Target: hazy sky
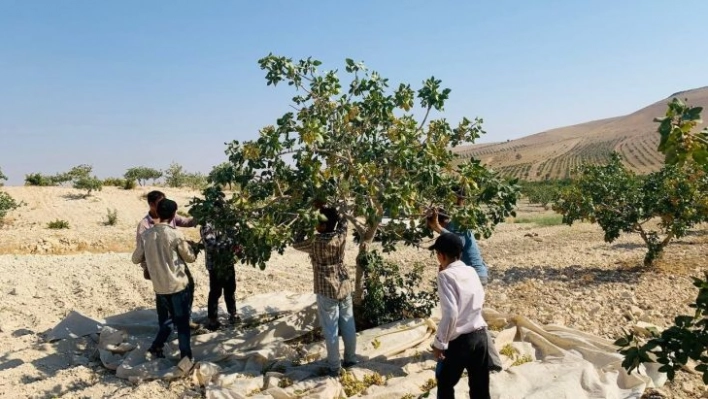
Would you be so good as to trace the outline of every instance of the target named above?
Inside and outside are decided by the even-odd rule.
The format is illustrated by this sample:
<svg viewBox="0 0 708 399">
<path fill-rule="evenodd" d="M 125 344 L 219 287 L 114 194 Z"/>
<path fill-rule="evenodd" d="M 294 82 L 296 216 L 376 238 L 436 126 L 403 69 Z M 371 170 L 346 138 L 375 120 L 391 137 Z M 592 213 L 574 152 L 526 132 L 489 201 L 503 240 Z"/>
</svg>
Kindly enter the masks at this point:
<svg viewBox="0 0 708 399">
<path fill-rule="evenodd" d="M 681 90 L 707 85 L 708 1 L 623 0 L 563 1 L 313 1 L 190 1 L 0 0 L 0 166 L 13 184 L 21 184 L 29 172 L 56 173 L 81 163 L 91 163 L 99 177 L 120 176 L 130 166 L 144 165 L 165 169 L 172 160 L 183 164 L 187 170 L 205 172 L 225 159 L 223 142 L 256 138 L 260 127 L 271 124 L 286 111 L 293 93 L 288 86 L 268 87 L 256 61 L 270 52 L 295 58 L 311 56 L 323 60 L 323 67 L 340 68 L 345 57 L 361 60 L 395 83 L 409 82 L 416 86 L 432 74 L 453 90 L 444 116 L 453 122 L 464 116 L 483 116 L 488 134 L 479 142 L 506 140 L 561 126 L 628 113 Z"/>
</svg>

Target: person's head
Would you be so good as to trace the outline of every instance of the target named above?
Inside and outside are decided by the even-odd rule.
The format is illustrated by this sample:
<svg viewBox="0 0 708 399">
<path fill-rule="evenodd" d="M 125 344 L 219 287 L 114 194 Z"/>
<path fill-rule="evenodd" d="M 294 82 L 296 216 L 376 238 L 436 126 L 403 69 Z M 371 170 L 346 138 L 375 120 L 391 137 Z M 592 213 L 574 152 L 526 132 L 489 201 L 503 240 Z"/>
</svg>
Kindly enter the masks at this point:
<svg viewBox="0 0 708 399">
<path fill-rule="evenodd" d="M 157 190 L 152 190 L 147 195 L 147 200 L 149 207 L 149 211 L 151 216 L 157 216 L 157 204 L 167 196 L 162 192 Z"/>
<path fill-rule="evenodd" d="M 337 224 L 339 216 L 337 210 L 333 208 L 323 207 L 319 209 L 320 214 L 324 216 L 326 220 L 320 222 L 317 226 L 317 231 L 320 233 L 330 233 L 335 231 Z"/>
<path fill-rule="evenodd" d="M 161 222 L 170 222 L 175 216 L 178 207 L 176 202 L 166 198 L 164 198 L 158 202 L 157 207 L 157 214 Z"/>
<path fill-rule="evenodd" d="M 456 235 L 452 233 L 443 233 L 438 237 L 433 245 L 429 247 L 430 250 L 435 251 L 440 266 L 444 267 L 455 261 L 460 259 L 463 248 L 462 240 Z"/>
</svg>

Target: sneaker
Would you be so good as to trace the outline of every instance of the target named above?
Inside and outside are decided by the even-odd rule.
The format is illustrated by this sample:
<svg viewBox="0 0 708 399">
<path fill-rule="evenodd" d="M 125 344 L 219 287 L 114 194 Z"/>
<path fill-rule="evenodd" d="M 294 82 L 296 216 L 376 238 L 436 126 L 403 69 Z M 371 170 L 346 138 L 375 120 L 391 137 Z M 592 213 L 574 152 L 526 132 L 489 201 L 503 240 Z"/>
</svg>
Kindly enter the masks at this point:
<svg viewBox="0 0 708 399">
<path fill-rule="evenodd" d="M 241 322 L 241 320 L 240 316 L 236 315 L 230 315 L 228 319 L 229 324 L 233 325 L 242 323 Z"/>
</svg>

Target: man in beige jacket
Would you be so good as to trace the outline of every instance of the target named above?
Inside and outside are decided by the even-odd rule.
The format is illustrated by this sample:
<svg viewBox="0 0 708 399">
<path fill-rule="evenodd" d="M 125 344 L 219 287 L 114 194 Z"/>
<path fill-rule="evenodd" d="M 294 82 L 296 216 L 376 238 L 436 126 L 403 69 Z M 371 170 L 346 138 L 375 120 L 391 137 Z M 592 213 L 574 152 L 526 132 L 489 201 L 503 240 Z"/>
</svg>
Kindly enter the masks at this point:
<svg viewBox="0 0 708 399">
<path fill-rule="evenodd" d="M 164 357 L 163 348 L 172 330 L 169 324 L 174 324 L 177 330 L 181 360 L 185 358 L 192 360 L 189 321 L 190 313 L 191 293 L 188 287 L 189 281 L 186 271 L 186 263 L 192 263 L 197 259 L 193 248 L 194 244 L 186 240 L 180 231 L 175 228 L 172 223 L 177 211 L 177 204 L 173 201 L 165 198 L 158 203 L 157 210 L 159 221 L 153 227 L 142 233 L 132 256 L 133 263 L 138 264 L 145 262 L 151 278 L 156 296 L 156 307 L 158 316 L 159 330 L 157 336 L 148 351 L 156 357 Z"/>
</svg>

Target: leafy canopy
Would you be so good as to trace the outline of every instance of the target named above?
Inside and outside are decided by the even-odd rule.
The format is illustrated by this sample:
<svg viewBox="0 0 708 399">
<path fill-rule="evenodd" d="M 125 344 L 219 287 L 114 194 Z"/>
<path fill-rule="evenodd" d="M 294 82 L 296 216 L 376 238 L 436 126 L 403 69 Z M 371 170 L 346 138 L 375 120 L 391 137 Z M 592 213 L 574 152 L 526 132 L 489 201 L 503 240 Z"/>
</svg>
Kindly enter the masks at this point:
<svg viewBox="0 0 708 399">
<path fill-rule="evenodd" d="M 474 142 L 483 132 L 480 119 L 465 118 L 453 127 L 445 118 L 428 120 L 432 113 L 442 111 L 451 91 L 441 87 L 441 81 L 431 76 L 415 91 L 408 83 L 391 87 L 389 80 L 348 58 L 345 63 L 345 77 L 340 77 L 337 70 L 319 71 L 320 61 L 309 58 L 298 61 L 272 54 L 258 61 L 269 85 L 286 84 L 295 90 L 291 112 L 287 112 L 272 125 L 263 127 L 257 140 L 230 143 L 226 151 L 230 166 L 221 165 L 210 179 L 222 186 L 232 183 L 238 192 L 228 202 L 228 223 L 236 224 L 243 250 L 243 262 L 264 267 L 273 250 L 281 252 L 294 240 L 295 232 L 310 231 L 317 222 L 314 204 L 328 204 L 337 208 L 349 221 L 361 239 L 360 252 L 366 252 L 377 231 L 387 250 L 392 250 L 396 242 L 416 243 L 431 232 L 424 228 L 422 217 L 426 208 L 443 205 L 462 227 L 475 229 L 481 236 L 489 237 L 494 226 L 513 212 L 518 192 L 515 185 L 506 183 L 475 160 L 463 163 L 450 150 L 460 144 Z M 213 217 L 213 202 L 219 197 L 220 187 L 212 187 L 204 191 L 204 199 L 195 199 L 191 212 L 199 219 L 219 221 Z M 453 187 L 464 189 L 466 201 L 463 206 L 457 206 Z M 424 118 L 417 122 L 414 112 L 416 101 Z M 361 292 L 363 286 L 358 272 L 357 289 Z M 392 220 L 383 224 L 384 215 L 389 215 Z"/>
</svg>

